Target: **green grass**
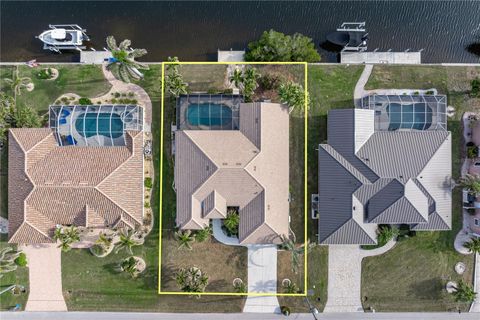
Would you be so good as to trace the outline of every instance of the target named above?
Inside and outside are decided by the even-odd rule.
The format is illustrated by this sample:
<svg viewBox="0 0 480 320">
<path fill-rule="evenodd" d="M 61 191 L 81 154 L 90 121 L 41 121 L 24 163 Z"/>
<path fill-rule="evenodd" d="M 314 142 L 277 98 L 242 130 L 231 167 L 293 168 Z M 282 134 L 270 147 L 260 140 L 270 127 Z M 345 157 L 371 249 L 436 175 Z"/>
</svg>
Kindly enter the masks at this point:
<svg viewBox="0 0 480 320">
<path fill-rule="evenodd" d="M 26 66 L 19 66 L 19 73 L 21 77 L 30 77 L 35 86 L 34 90 L 30 92 L 22 90 L 21 95 L 17 96 L 17 104 L 22 105 L 28 105 L 34 108 L 41 114 L 46 114 L 49 104 L 54 104 L 57 98 L 65 93 L 76 93 L 82 96 L 91 98 L 102 95 L 110 90 L 110 85 L 104 77 L 100 66 L 88 65 L 56 65 L 55 68 L 59 70 L 59 75 L 57 79 L 53 80 L 48 80 L 38 79 L 36 74 L 41 68 L 30 68 Z M 10 87 L 5 85 L 4 78 L 10 78 L 14 67 L 8 66 L 0 66 L 0 75 L 2 75 L 2 91 L 12 94 Z"/>
<path fill-rule="evenodd" d="M 18 267 L 17 270 L 7 273 L 0 279 L 0 291 L 10 286 L 15 284 L 24 286 L 27 290 L 27 294 L 22 294 L 18 296 L 14 296 L 10 291 L 6 292 L 0 296 L 0 310 L 9 310 L 13 308 L 16 304 L 20 304 L 22 311 L 25 307 L 28 296 L 28 286 L 29 282 L 28 275 L 28 267 Z M 7 244 L 7 235 L 0 235 L 0 250 L 6 247 L 10 247 L 16 250 L 17 246 L 13 244 Z"/>
<path fill-rule="evenodd" d="M 209 90 L 218 90 L 223 89 L 223 85 L 225 80 L 226 72 L 227 65 L 202 65 L 197 64 L 193 65 L 180 65 L 179 70 L 182 75 L 184 80 L 189 84 L 188 88 L 190 92 L 199 91 L 205 92 Z"/>
<path fill-rule="evenodd" d="M 457 307 L 464 311 L 468 310 L 468 304 L 456 304 L 451 297 L 445 293 L 444 288 L 447 281 L 452 280 L 457 281 L 462 277 L 455 274 L 454 267 L 456 262 L 463 261 L 468 268 L 463 277 L 470 284 L 472 280 L 473 264 L 473 255 L 466 256 L 456 253 L 453 247 L 454 238 L 462 226 L 461 194 L 458 188 L 453 191 L 453 199 L 452 230 L 437 232 L 418 232 L 417 236 L 401 242 L 394 248 L 383 255 L 364 259 L 362 266 L 362 296 L 368 298 L 364 303 L 364 307 L 372 306 L 378 311 L 388 312 L 405 311 L 455 311 Z M 440 94 L 447 94 L 448 104 L 454 106 L 456 112 L 454 117 L 448 119 L 448 128 L 452 133 L 452 167 L 454 180 L 460 176 L 460 168 L 463 161 L 463 149 L 462 126 L 460 120 L 463 112 L 470 110 L 473 102 L 468 96 L 469 84 L 470 79 L 480 74 L 480 67 L 439 67 L 423 66 L 409 67 L 387 66 L 375 66 L 371 78 L 367 84 L 367 88 L 404 88 L 420 89 L 437 88 Z"/>
</svg>

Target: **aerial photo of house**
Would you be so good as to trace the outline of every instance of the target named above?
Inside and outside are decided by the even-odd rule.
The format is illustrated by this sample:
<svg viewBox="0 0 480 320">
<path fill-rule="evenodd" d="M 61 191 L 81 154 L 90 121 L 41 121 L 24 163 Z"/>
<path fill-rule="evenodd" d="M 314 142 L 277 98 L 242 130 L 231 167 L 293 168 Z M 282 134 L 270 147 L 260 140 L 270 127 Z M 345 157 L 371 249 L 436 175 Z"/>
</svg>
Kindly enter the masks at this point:
<svg viewBox="0 0 480 320">
<path fill-rule="evenodd" d="M 282 236 L 288 235 L 289 221 L 289 120 L 288 107 L 280 104 L 259 102 L 253 103 L 243 103 L 241 97 L 235 96 L 186 95 L 179 97 L 180 115 L 179 128 L 175 133 L 175 185 L 177 192 L 177 225 L 182 229 L 202 229 L 209 225 L 210 219 L 226 219 L 228 208 L 237 208 L 240 218 L 238 239 L 241 244 L 282 243 Z"/>
<path fill-rule="evenodd" d="M 328 144 L 321 144 L 319 150 L 319 196 L 318 200 L 319 222 L 319 242 L 323 244 L 377 244 L 377 224 L 409 224 L 412 230 L 447 230 L 451 228 L 451 174 L 451 136 L 446 127 L 446 96 L 375 95 L 364 98 L 362 108 L 331 110 L 328 115 Z"/>
<path fill-rule="evenodd" d="M 93 106 L 50 106 L 50 128 L 18 128 L 10 130 L 9 139 L 8 197 L 9 217 L 9 242 L 26 244 L 56 242 L 53 237 L 55 229 L 60 225 L 94 228 L 135 228 L 142 225 L 143 213 L 143 158 L 142 109 L 136 106 L 110 106 L 97 105 Z"/>
</svg>

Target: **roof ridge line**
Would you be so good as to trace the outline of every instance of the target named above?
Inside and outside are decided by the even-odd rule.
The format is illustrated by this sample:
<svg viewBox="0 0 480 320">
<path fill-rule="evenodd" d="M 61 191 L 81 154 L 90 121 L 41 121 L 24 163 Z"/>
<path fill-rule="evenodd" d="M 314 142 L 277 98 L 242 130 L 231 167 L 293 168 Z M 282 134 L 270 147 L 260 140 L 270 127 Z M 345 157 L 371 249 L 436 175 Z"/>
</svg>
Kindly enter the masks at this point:
<svg viewBox="0 0 480 320">
<path fill-rule="evenodd" d="M 107 195 L 97 188 L 97 186 L 93 187 L 93 189 L 97 191 L 107 199 L 115 206 L 119 208 L 121 211 L 129 216 L 134 220 L 138 222 L 140 224 L 142 224 L 143 223 L 139 221 L 129 213 L 122 207 L 117 203 L 114 201 Z M 98 209 L 97 212 L 98 214 Z"/>
<path fill-rule="evenodd" d="M 31 151 L 35 148 L 41 143 L 45 140 L 52 135 L 53 135 L 53 134 L 52 130 L 51 132 L 39 141 L 27 151 L 25 152 L 27 153 Z M 58 146 L 54 146 L 54 148 L 56 147 Z M 48 152 L 51 153 L 51 152 L 52 151 Z M 42 160 L 44 158 L 43 156 Z"/>
<path fill-rule="evenodd" d="M 368 179 L 353 165 L 341 154 L 328 144 L 320 144 L 320 147 L 326 151 L 330 157 L 334 160 L 346 170 L 356 179 L 361 183 L 364 184 L 372 184 L 369 179 Z M 353 170 L 354 171 L 352 171 L 336 158 L 336 155 L 350 165 Z M 324 147 L 328 147 L 328 149 L 326 148 Z"/>
</svg>

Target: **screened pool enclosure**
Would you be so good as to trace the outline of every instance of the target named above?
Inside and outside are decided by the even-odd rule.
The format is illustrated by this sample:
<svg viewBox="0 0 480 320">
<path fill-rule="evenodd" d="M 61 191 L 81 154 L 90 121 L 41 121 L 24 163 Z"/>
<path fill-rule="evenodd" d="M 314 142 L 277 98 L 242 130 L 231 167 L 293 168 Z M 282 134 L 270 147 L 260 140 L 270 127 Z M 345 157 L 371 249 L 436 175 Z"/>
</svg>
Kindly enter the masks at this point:
<svg viewBox="0 0 480 320">
<path fill-rule="evenodd" d="M 375 110 L 375 130 L 386 130 L 390 131 L 401 130 L 447 130 L 447 115 L 446 117 L 447 101 L 446 96 L 442 95 L 419 95 L 373 95 L 363 98 L 362 103 L 362 108 Z"/>
<path fill-rule="evenodd" d="M 128 130 L 141 131 L 143 123 L 143 109 L 135 105 L 89 105 L 87 106 L 81 105 L 65 106 L 50 106 L 49 111 L 49 123 L 50 127 L 55 129 L 58 142 L 60 146 L 74 145 L 77 146 L 122 146 L 126 144 L 124 131 Z"/>
</svg>

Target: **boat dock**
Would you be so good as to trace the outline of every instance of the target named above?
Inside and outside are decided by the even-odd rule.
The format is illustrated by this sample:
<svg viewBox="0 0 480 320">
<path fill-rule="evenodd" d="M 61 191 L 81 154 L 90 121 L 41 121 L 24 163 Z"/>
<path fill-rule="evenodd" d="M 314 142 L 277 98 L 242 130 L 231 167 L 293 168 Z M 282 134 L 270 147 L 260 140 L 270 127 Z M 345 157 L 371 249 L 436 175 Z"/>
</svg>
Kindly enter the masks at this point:
<svg viewBox="0 0 480 320">
<path fill-rule="evenodd" d="M 379 52 L 375 51 L 371 52 L 360 52 L 342 51 L 341 53 L 340 62 L 343 64 L 421 64 L 421 51 L 409 52 L 393 52 L 389 51 L 385 52 Z"/>
<path fill-rule="evenodd" d="M 91 64 L 101 64 L 103 63 L 105 59 L 107 59 L 111 57 L 111 53 L 108 51 L 81 51 L 80 54 L 80 63 Z"/>
<path fill-rule="evenodd" d="M 243 50 L 236 51 L 232 50 L 218 50 L 217 61 L 220 62 L 242 62 L 244 61 L 245 51 Z"/>
</svg>

